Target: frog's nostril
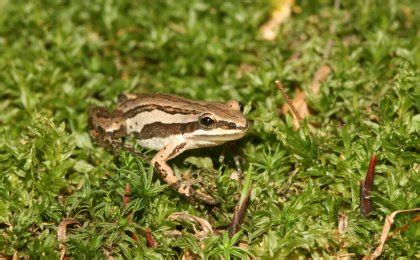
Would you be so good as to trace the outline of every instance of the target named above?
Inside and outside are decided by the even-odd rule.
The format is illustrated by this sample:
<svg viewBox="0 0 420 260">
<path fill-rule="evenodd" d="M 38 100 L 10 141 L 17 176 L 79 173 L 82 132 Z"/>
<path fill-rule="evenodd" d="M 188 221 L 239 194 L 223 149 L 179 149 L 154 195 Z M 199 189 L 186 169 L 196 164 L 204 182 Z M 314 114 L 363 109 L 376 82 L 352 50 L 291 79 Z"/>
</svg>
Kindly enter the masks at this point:
<svg viewBox="0 0 420 260">
<path fill-rule="evenodd" d="M 229 128 L 232 129 L 236 129 L 237 127 L 238 126 L 234 123 L 233 122 L 229 123 Z"/>
</svg>

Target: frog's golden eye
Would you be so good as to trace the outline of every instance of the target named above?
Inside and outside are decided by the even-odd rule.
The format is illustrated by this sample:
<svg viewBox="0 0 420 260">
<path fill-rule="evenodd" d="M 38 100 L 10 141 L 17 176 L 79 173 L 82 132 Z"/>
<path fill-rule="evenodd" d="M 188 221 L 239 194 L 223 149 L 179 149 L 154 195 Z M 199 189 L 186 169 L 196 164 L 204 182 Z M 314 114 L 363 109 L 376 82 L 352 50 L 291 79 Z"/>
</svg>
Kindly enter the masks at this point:
<svg viewBox="0 0 420 260">
<path fill-rule="evenodd" d="M 214 126 L 215 126 L 216 121 L 212 115 L 210 114 L 202 114 L 204 115 L 200 116 L 199 121 L 200 125 L 204 128 L 208 129 L 213 127 Z"/>
</svg>

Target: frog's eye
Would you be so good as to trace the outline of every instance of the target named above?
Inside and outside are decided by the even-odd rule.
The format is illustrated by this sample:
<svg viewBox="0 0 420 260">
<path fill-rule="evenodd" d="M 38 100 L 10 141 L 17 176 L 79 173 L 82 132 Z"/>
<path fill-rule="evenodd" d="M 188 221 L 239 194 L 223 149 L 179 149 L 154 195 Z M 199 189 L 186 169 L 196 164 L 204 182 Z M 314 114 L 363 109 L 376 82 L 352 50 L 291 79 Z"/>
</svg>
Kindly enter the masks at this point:
<svg viewBox="0 0 420 260">
<path fill-rule="evenodd" d="M 210 114 L 204 114 L 199 118 L 199 122 L 202 127 L 207 129 L 213 127 L 215 125 L 216 121 L 212 115 Z"/>
</svg>

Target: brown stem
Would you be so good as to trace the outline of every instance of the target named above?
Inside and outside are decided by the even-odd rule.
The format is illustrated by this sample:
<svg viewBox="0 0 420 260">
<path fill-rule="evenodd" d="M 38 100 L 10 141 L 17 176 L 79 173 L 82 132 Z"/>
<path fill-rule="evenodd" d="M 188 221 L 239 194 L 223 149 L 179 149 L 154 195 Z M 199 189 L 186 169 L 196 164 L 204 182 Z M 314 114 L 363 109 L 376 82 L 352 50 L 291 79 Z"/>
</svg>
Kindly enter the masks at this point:
<svg viewBox="0 0 420 260">
<path fill-rule="evenodd" d="M 291 109 L 298 120 L 299 122 L 302 121 L 302 117 L 301 116 L 293 104 L 293 103 L 285 91 L 283 86 L 281 82 L 278 80 L 276 80 L 275 83 L 277 87 L 281 92 L 283 96 L 286 100 Z"/>
<path fill-rule="evenodd" d="M 235 208 L 235 210 L 233 218 L 231 223 L 229 227 L 229 237 L 233 237 L 240 229 L 240 227 L 242 223 L 247 209 L 249 205 L 249 200 L 251 191 L 250 190 L 248 194 L 245 198 L 242 203 L 243 204 L 238 204 Z"/>
<path fill-rule="evenodd" d="M 67 248 L 65 243 L 67 238 L 67 226 L 70 225 L 74 225 L 81 226 L 80 222 L 75 219 L 71 218 L 64 218 L 60 223 L 57 229 L 57 238 L 60 243 L 59 244 L 60 254 L 59 259 L 61 260 L 66 258 L 66 252 Z"/>
<path fill-rule="evenodd" d="M 123 204 L 124 208 L 127 208 L 130 201 L 131 191 L 131 187 L 129 183 L 127 183 L 125 187 L 123 198 Z M 132 223 L 133 217 L 133 212 L 130 212 L 128 216 L 127 216 L 129 224 L 130 223 Z M 130 232 L 132 234 L 130 235 L 133 240 L 138 241 L 138 237 L 136 233 Z"/>
<path fill-rule="evenodd" d="M 130 200 L 131 188 L 129 183 L 127 183 L 124 191 L 123 199 L 123 203 L 124 207 L 127 207 Z"/>
<path fill-rule="evenodd" d="M 387 241 L 394 237 L 396 235 L 403 232 L 407 231 L 410 225 L 410 223 L 408 223 L 399 228 L 394 230 L 387 238 Z M 420 221 L 420 213 L 413 218 L 411 220 L 412 223 L 416 223 Z"/>
<path fill-rule="evenodd" d="M 151 231 L 149 228 L 146 228 L 145 231 L 145 236 L 147 243 L 148 247 L 154 248 L 157 247 L 157 243 L 154 239 Z"/>
<path fill-rule="evenodd" d="M 370 197 L 370 194 L 372 190 L 374 179 L 376 160 L 377 160 L 376 155 L 372 155 L 366 175 L 365 179 L 360 181 L 360 209 L 362 214 L 367 218 L 372 210 L 372 205 Z"/>
</svg>

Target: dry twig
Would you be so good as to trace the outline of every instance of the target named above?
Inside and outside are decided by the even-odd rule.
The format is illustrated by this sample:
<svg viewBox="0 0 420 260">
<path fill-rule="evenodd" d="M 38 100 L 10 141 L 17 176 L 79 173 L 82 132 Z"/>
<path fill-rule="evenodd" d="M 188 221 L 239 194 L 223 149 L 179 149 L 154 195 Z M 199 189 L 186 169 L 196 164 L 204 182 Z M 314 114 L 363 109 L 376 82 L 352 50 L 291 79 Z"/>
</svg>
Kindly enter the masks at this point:
<svg viewBox="0 0 420 260">
<path fill-rule="evenodd" d="M 247 209 L 249 204 L 250 192 L 245 198 L 241 204 L 237 203 L 239 204 L 235 207 L 235 210 L 233 218 L 231 223 L 229 227 L 229 237 L 233 237 L 240 229 L 240 227 L 242 223 Z"/>
<path fill-rule="evenodd" d="M 386 216 L 383 228 L 381 235 L 379 244 L 375 250 L 372 254 L 363 258 L 365 260 L 370 260 L 374 259 L 382 254 L 384 245 L 387 239 L 391 227 L 394 222 L 394 219 L 396 215 L 400 213 L 404 213 L 415 212 L 420 211 L 420 208 L 413 208 L 415 209 L 399 210 L 395 211 L 391 213 L 392 214 Z"/>
<path fill-rule="evenodd" d="M 285 91 L 283 86 L 281 82 L 278 80 L 276 80 L 275 83 L 277 87 L 281 92 L 283 96 L 288 104 L 292 111 L 294 116 L 296 117 L 299 128 L 300 127 L 300 123 L 303 119 L 302 117 L 294 105 L 294 104 Z"/>
<path fill-rule="evenodd" d="M 408 230 L 410 224 L 405 224 L 405 225 L 395 230 L 388 236 L 387 241 L 391 239 L 398 234 L 404 232 Z M 416 223 L 420 221 L 420 215 L 416 215 L 415 217 L 411 219 L 411 222 Z"/>
<path fill-rule="evenodd" d="M 193 228 L 197 239 L 201 240 L 207 236 L 209 235 L 207 234 L 213 233 L 213 231 L 212 227 L 208 221 L 202 218 L 197 217 L 183 212 L 175 212 L 170 215 L 169 218 L 172 221 L 184 221 L 192 223 Z M 200 224 L 202 231 L 198 231 L 193 223 L 197 223 Z"/>
<path fill-rule="evenodd" d="M 240 227 L 242 223 L 247 209 L 249 205 L 249 202 L 251 193 L 252 171 L 252 167 L 251 165 L 246 174 L 243 187 L 242 189 L 240 198 L 238 203 L 236 207 L 235 208 L 234 215 L 231 223 L 229 227 L 229 236 L 232 237 L 240 230 Z"/>
<path fill-rule="evenodd" d="M 60 223 L 57 230 L 57 238 L 60 243 L 59 245 L 60 253 L 60 260 L 63 260 L 65 257 L 66 251 L 66 247 L 64 243 L 67 237 L 66 235 L 67 227 L 68 225 L 75 224 L 80 226 L 80 222 L 75 219 L 71 218 L 64 218 Z"/>
</svg>

